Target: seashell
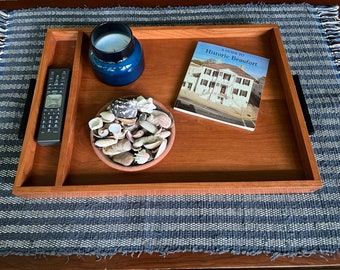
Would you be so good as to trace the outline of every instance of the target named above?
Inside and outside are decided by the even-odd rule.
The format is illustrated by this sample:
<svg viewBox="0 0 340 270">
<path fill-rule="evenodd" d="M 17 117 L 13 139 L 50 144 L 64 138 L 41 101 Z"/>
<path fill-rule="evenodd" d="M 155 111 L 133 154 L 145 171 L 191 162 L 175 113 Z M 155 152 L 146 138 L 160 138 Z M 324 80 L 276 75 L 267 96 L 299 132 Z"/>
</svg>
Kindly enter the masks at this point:
<svg viewBox="0 0 340 270">
<path fill-rule="evenodd" d="M 132 143 L 134 142 L 134 139 L 132 135 L 131 131 L 127 130 L 126 134 L 126 138 Z"/>
<path fill-rule="evenodd" d="M 136 139 L 134 143 L 133 142 L 133 147 L 136 148 L 142 147 L 145 143 L 146 144 L 152 143 L 158 140 L 158 137 L 154 135 L 149 135 L 151 136 L 147 136 Z"/>
<path fill-rule="evenodd" d="M 147 117 L 146 121 L 150 122 L 151 123 L 156 126 L 158 125 L 158 123 L 155 118 L 156 117 L 152 114 L 151 114 Z"/>
<path fill-rule="evenodd" d="M 142 150 L 142 147 L 134 147 L 133 144 L 131 150 L 135 151 L 133 152 L 138 152 L 138 151 Z"/>
<path fill-rule="evenodd" d="M 95 141 L 95 145 L 98 147 L 107 147 L 113 145 L 117 143 L 117 140 L 112 138 L 106 138 L 102 139 L 99 139 Z"/>
<path fill-rule="evenodd" d="M 159 110 L 155 110 L 151 113 L 155 116 L 162 115 L 163 114 L 167 114 L 163 111 Z"/>
<path fill-rule="evenodd" d="M 171 127 L 173 122 L 172 123 L 172 119 L 165 113 L 159 115 L 157 115 L 154 120 L 162 127 L 167 129 Z"/>
<path fill-rule="evenodd" d="M 126 136 L 126 134 L 128 130 L 123 130 L 118 134 L 116 135 L 117 139 L 119 139 L 120 140 L 125 138 Z"/>
<path fill-rule="evenodd" d="M 123 139 L 119 141 L 118 146 L 121 151 L 130 151 L 132 146 L 130 141 L 127 140 L 127 139 Z"/>
<path fill-rule="evenodd" d="M 171 116 L 170 116 L 166 113 L 162 111 L 158 110 L 154 110 L 151 116 L 153 116 L 153 122 L 155 122 L 159 125 L 164 128 L 170 128 L 172 126 L 173 122 L 173 120 Z"/>
<path fill-rule="evenodd" d="M 165 130 L 164 130 L 159 133 L 157 133 L 157 137 L 158 136 L 164 139 L 170 136 L 171 135 L 171 131 Z"/>
<path fill-rule="evenodd" d="M 133 163 L 134 159 L 134 155 L 132 153 L 128 152 L 124 152 L 113 156 L 112 160 L 115 162 L 120 164 L 124 166 L 129 166 Z"/>
<path fill-rule="evenodd" d="M 135 154 L 135 155 L 134 159 L 137 164 L 141 164 L 140 165 L 145 163 L 149 161 L 151 157 L 151 155 L 144 149 L 142 150 Z"/>
<path fill-rule="evenodd" d="M 122 123 L 122 126 L 124 130 L 134 131 L 135 130 L 139 127 L 139 125 L 135 123 L 133 124 L 126 124 Z"/>
<path fill-rule="evenodd" d="M 154 158 L 155 159 L 162 155 L 164 152 L 167 146 L 167 139 L 164 139 L 160 145 Z"/>
<path fill-rule="evenodd" d="M 119 153 L 120 153 L 122 152 L 117 152 L 116 149 L 116 144 L 102 148 L 103 155 L 104 154 L 108 156 L 113 156 Z"/>
<path fill-rule="evenodd" d="M 92 119 L 88 122 L 88 125 L 91 130 L 95 130 L 103 127 L 104 124 L 102 119 L 100 117 L 96 117 Z"/>
<path fill-rule="evenodd" d="M 127 125 L 133 125 L 137 122 L 137 118 L 117 118 L 118 120 L 122 122 L 122 124 Z"/>
<path fill-rule="evenodd" d="M 137 102 L 137 106 L 139 111 L 148 113 L 152 113 L 154 109 L 158 108 L 154 105 L 153 100 L 152 98 L 145 99 L 144 97 L 140 96 L 136 98 Z"/>
<path fill-rule="evenodd" d="M 132 135 L 133 138 L 140 138 L 145 134 L 144 130 L 141 129 L 139 130 Z"/>
<path fill-rule="evenodd" d="M 114 136 L 121 133 L 122 128 L 120 124 L 114 123 L 110 124 L 110 125 L 108 129 Z"/>
<path fill-rule="evenodd" d="M 103 127 L 93 131 L 93 135 L 97 138 L 104 138 L 108 136 L 109 135 L 109 131 L 108 129 Z"/>
<path fill-rule="evenodd" d="M 139 121 L 140 126 L 149 132 L 153 134 L 157 132 L 157 130 L 156 126 L 151 123 L 147 121 Z"/>
<path fill-rule="evenodd" d="M 146 121 L 149 116 L 149 114 L 145 113 L 141 113 L 138 118 L 139 121 Z"/>
<path fill-rule="evenodd" d="M 163 140 L 160 137 L 159 139 L 153 142 L 149 143 L 145 143 L 144 146 L 147 149 L 151 150 L 155 149 L 160 146 Z"/>
<path fill-rule="evenodd" d="M 130 151 L 131 149 L 131 142 L 126 139 L 125 139 L 118 141 L 118 143 L 111 145 L 107 147 L 104 147 L 102 150 L 105 155 L 113 156 L 121 153 Z"/>
<path fill-rule="evenodd" d="M 112 113 L 118 118 L 127 119 L 131 119 L 136 118 L 138 110 L 137 101 L 134 99 L 118 98 L 113 101 L 111 106 L 112 108 Z"/>
<path fill-rule="evenodd" d="M 108 111 L 104 111 L 100 113 L 101 119 L 102 117 L 103 122 L 109 123 L 114 121 L 116 117 L 115 116 L 112 112 Z"/>
<path fill-rule="evenodd" d="M 144 145 L 145 137 L 141 137 L 143 138 L 140 138 L 134 141 L 133 146 L 133 147 L 138 149 L 139 148 L 143 146 Z"/>
</svg>

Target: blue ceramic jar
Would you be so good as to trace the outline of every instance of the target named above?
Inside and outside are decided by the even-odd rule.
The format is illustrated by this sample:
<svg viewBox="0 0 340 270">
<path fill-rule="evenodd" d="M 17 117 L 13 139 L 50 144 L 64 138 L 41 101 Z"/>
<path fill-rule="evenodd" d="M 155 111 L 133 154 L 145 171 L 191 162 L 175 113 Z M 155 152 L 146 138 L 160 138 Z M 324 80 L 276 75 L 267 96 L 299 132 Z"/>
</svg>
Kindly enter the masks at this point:
<svg viewBox="0 0 340 270">
<path fill-rule="evenodd" d="M 137 39 L 133 35 L 130 28 L 124 24 L 117 22 L 106 22 L 95 27 L 91 33 L 90 39 L 91 41 L 89 52 L 89 56 L 91 64 L 98 78 L 103 82 L 109 85 L 116 86 L 126 85 L 134 81 L 140 77 L 144 69 L 144 64 L 143 53 L 141 45 Z"/>
</svg>

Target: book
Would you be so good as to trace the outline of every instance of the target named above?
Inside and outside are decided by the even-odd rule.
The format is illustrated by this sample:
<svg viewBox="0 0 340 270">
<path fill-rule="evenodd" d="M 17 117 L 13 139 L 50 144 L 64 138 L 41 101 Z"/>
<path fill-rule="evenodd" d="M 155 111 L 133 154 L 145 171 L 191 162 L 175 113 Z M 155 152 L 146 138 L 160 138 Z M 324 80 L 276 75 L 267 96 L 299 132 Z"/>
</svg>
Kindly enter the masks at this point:
<svg viewBox="0 0 340 270">
<path fill-rule="evenodd" d="M 197 116 L 220 122 L 226 124 L 253 131 L 256 125 L 262 94 L 269 64 L 269 59 L 249 53 L 218 45 L 204 42 L 198 42 L 195 49 L 175 103 L 174 109 Z"/>
</svg>

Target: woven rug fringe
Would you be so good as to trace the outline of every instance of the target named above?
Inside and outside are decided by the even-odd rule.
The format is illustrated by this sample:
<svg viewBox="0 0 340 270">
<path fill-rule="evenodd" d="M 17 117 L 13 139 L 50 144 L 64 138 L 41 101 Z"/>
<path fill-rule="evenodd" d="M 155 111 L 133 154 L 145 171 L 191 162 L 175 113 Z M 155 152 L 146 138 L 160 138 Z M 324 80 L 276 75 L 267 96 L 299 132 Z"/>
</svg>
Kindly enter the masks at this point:
<svg viewBox="0 0 340 270">
<path fill-rule="evenodd" d="M 5 45 L 5 40 L 7 29 L 7 24 L 9 16 L 7 12 L 3 11 L 0 10 L 0 60 L 3 53 L 3 49 Z"/>
<path fill-rule="evenodd" d="M 340 27 L 339 10 L 339 6 L 337 5 L 335 6 L 318 6 L 317 9 L 318 16 L 320 20 L 321 24 L 323 28 L 326 33 L 326 38 L 330 49 L 332 54 L 334 57 L 334 61 L 339 72 L 340 70 Z"/>
</svg>

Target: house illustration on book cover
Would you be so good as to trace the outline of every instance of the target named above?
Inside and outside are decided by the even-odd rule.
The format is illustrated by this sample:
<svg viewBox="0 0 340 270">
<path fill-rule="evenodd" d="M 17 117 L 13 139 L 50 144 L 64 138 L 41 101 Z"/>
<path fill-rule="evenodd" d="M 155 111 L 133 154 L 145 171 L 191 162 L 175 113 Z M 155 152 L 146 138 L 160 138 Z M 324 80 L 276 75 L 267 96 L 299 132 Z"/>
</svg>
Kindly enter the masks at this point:
<svg viewBox="0 0 340 270">
<path fill-rule="evenodd" d="M 177 99 L 174 108 L 181 111 L 250 130 L 254 130 L 256 123 L 262 92 L 269 63 L 269 59 L 228 48 L 204 42 L 198 42 L 193 56 L 184 79 Z"/>
</svg>

